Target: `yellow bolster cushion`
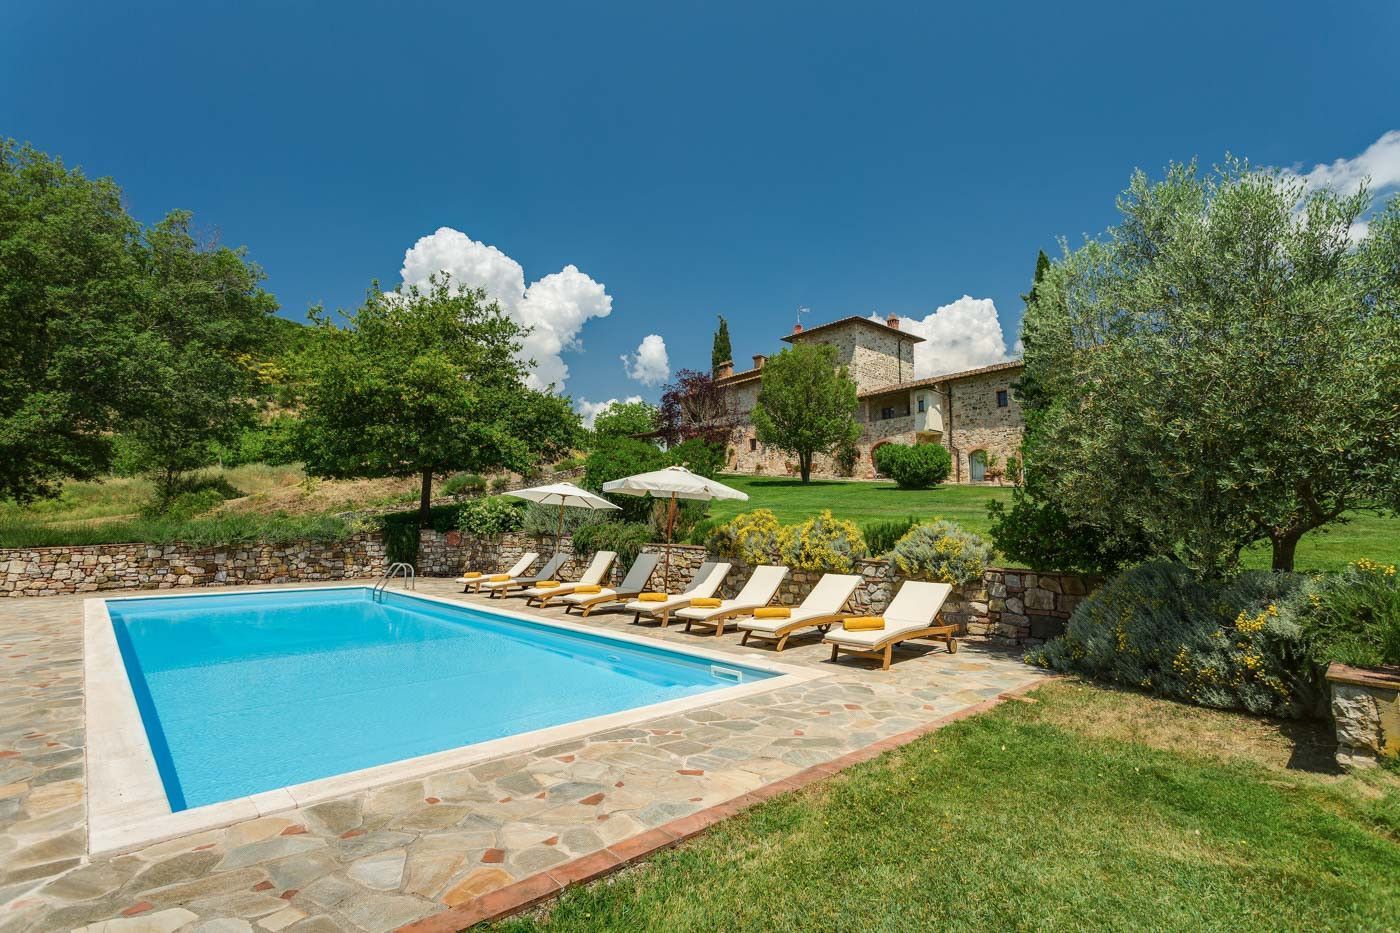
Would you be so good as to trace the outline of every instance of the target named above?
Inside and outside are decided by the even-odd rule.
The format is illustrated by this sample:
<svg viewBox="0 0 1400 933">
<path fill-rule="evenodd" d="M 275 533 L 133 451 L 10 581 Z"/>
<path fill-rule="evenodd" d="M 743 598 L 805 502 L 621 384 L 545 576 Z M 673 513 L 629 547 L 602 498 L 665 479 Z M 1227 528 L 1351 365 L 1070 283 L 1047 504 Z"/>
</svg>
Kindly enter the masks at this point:
<svg viewBox="0 0 1400 933">
<path fill-rule="evenodd" d="M 718 598 L 708 597 L 692 598 L 689 603 L 690 607 L 697 608 L 716 608 L 722 606 L 722 600 Z"/>
<path fill-rule="evenodd" d="M 769 607 L 756 609 L 752 616 L 757 619 L 785 619 L 791 617 L 791 609 L 787 607 Z"/>
<path fill-rule="evenodd" d="M 482 577 L 482 573 L 478 571 L 472 571 L 468 572 L 463 572 L 463 579 L 477 579 Z"/>
<path fill-rule="evenodd" d="M 661 592 L 642 592 L 638 597 L 640 601 L 649 602 L 663 602 L 669 600 L 669 594 Z"/>
<path fill-rule="evenodd" d="M 574 593 L 591 594 L 600 593 L 602 589 L 601 585 L 593 584 L 581 584 L 574 588 Z"/>
<path fill-rule="evenodd" d="M 560 581 L 554 580 L 547 580 L 543 581 L 538 581 L 535 585 L 536 588 L 552 588 L 560 586 Z"/>
<path fill-rule="evenodd" d="M 508 574 L 496 574 L 489 577 L 490 582 L 505 582 L 510 580 L 511 576 Z"/>
<path fill-rule="evenodd" d="M 885 618 L 877 616 L 862 616 L 846 618 L 843 623 L 844 628 L 849 631 L 880 630 L 885 627 Z"/>
</svg>

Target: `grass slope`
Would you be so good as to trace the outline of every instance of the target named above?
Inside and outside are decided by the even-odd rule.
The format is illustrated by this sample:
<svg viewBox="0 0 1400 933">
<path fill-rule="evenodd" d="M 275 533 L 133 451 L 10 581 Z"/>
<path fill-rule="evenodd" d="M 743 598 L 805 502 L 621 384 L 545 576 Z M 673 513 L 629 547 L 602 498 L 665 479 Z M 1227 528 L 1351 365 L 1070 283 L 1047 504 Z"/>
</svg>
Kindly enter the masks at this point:
<svg viewBox="0 0 1400 933">
<path fill-rule="evenodd" d="M 1289 761 L 1318 759 L 1312 726 L 1286 725 L 1303 733 L 1301 746 L 1262 721 L 1069 683 L 1054 683 L 1035 692 L 1035 704 L 1009 703 L 832 778 L 739 815 L 696 840 L 608 880 L 573 890 L 534 916 L 499 924 L 501 930 L 968 929 L 1382 929 L 1400 926 L 1400 781 L 1394 774 L 1342 777 L 1290 769 Z"/>
<path fill-rule="evenodd" d="M 986 535 L 991 530 L 986 510 L 992 500 L 1010 503 L 1011 489 L 1006 487 L 944 485 L 930 490 L 900 490 L 892 483 L 815 481 L 805 486 L 795 479 L 741 475 L 724 475 L 722 481 L 750 495 L 748 502 L 723 501 L 712 504 L 711 514 L 722 519 L 757 508 L 771 509 L 783 523 L 799 522 L 829 507 L 837 517 L 863 523 L 913 515 L 920 519 L 949 518 L 976 533 Z M 1356 512 L 1349 522 L 1306 535 L 1299 545 L 1296 564 L 1298 570 L 1337 570 L 1363 556 L 1384 563 L 1400 563 L 1400 518 Z M 1267 547 L 1254 547 L 1243 555 L 1246 567 L 1268 568 L 1271 556 Z"/>
</svg>

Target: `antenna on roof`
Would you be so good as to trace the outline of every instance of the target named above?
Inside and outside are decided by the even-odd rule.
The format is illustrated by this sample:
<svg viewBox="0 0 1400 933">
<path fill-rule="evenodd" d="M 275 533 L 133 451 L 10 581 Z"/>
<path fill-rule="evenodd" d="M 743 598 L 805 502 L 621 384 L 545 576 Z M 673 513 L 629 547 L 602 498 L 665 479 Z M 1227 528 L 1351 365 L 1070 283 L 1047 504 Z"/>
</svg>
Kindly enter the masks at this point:
<svg viewBox="0 0 1400 933">
<path fill-rule="evenodd" d="M 810 313 L 810 308 L 802 306 L 798 306 L 796 314 L 796 324 L 800 327 L 802 322 L 801 319 L 802 315 Z"/>
</svg>

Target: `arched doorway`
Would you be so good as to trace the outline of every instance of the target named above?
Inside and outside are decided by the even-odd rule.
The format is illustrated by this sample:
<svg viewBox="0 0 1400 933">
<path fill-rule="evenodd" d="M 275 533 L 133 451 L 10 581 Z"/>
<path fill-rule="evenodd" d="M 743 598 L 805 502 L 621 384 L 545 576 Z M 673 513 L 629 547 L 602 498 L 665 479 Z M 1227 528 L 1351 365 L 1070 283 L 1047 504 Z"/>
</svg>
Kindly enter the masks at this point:
<svg viewBox="0 0 1400 933">
<path fill-rule="evenodd" d="M 970 477 L 972 482 L 983 482 L 985 478 L 987 459 L 986 451 L 979 449 L 971 452 L 968 457 Z"/>
<path fill-rule="evenodd" d="M 869 455 L 872 467 L 873 475 L 879 475 L 879 471 L 876 452 L 881 448 L 895 442 L 888 440 L 884 440 L 877 443 L 871 447 Z"/>
</svg>

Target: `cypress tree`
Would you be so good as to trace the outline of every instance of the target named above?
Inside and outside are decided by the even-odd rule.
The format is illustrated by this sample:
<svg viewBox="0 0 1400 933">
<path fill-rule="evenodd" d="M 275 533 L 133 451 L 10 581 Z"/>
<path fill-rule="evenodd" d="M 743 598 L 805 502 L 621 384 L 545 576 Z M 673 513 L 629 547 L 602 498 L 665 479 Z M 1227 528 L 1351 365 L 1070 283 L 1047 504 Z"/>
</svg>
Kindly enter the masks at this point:
<svg viewBox="0 0 1400 933">
<path fill-rule="evenodd" d="M 712 371 L 717 370 L 722 363 L 733 361 L 732 348 L 726 319 L 721 315 L 719 319 L 719 324 L 713 338 L 712 359 Z"/>
</svg>

